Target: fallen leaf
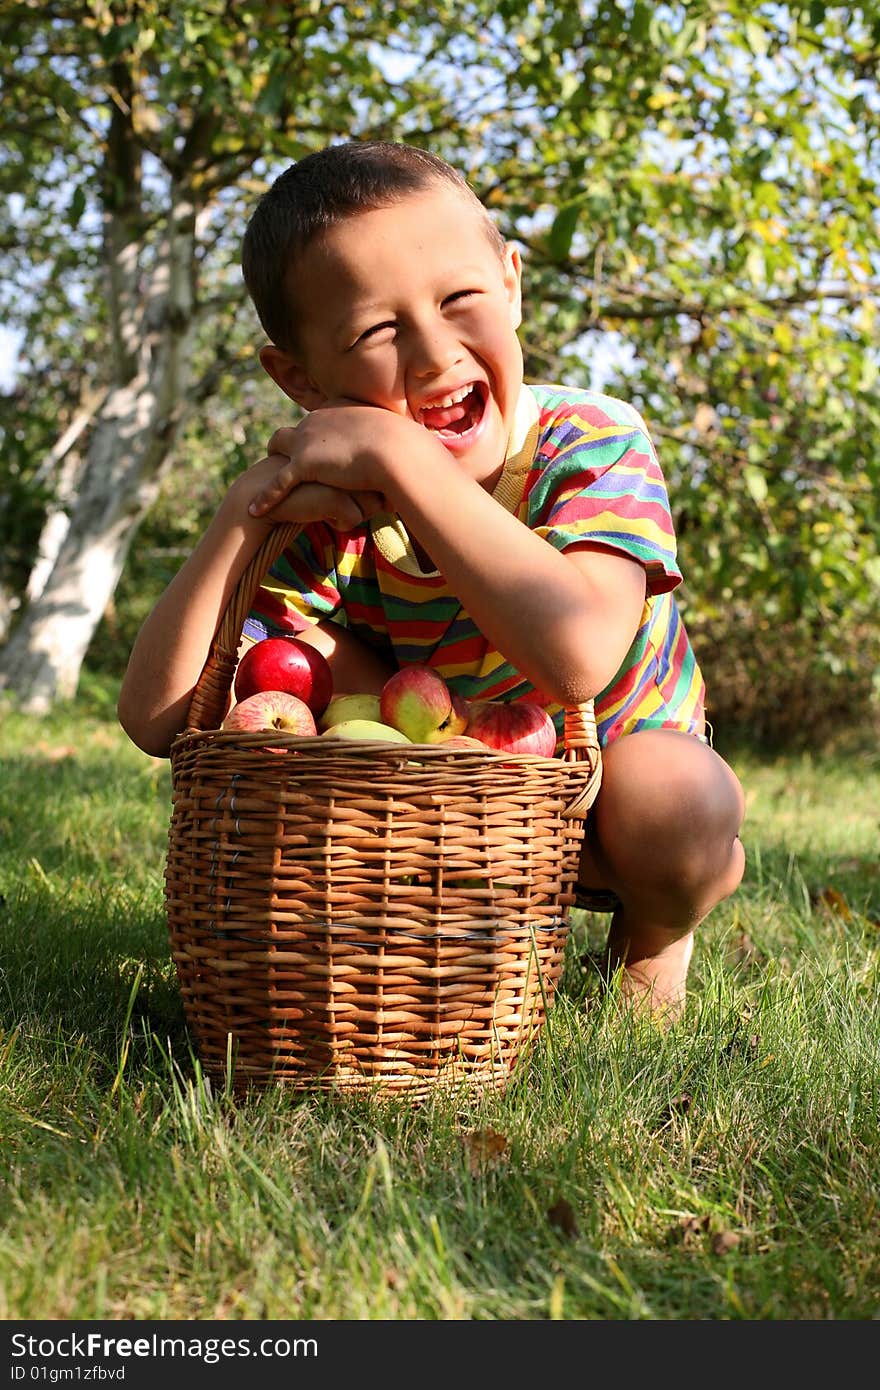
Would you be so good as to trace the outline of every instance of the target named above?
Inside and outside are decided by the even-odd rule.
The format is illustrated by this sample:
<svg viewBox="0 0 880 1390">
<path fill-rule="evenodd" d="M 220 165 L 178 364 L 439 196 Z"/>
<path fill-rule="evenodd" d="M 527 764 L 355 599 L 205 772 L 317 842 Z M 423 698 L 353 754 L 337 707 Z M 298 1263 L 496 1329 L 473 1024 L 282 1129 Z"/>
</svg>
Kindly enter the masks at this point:
<svg viewBox="0 0 880 1390">
<path fill-rule="evenodd" d="M 819 890 L 812 898 L 814 905 L 823 907 L 830 912 L 840 917 L 845 921 L 850 921 L 852 917 L 852 911 L 844 894 L 829 885 Z"/>
<path fill-rule="evenodd" d="M 469 1167 L 472 1172 L 478 1172 L 486 1163 L 498 1158 L 507 1150 L 507 1136 L 490 1128 L 465 1132 L 462 1137 Z"/>
<path fill-rule="evenodd" d="M 564 1198 L 559 1198 L 547 1211 L 547 1220 L 565 1236 L 573 1239 L 577 1237 L 579 1233 L 574 1207 Z"/>
<path fill-rule="evenodd" d="M 673 1098 L 661 1114 L 660 1121 L 663 1126 L 668 1125 L 676 1115 L 685 1115 L 689 1112 L 692 1102 L 692 1095 L 687 1092 L 683 1092 Z"/>
<path fill-rule="evenodd" d="M 687 1247 L 692 1246 L 701 1235 L 707 1230 L 709 1222 L 708 1216 L 700 1217 L 690 1214 L 681 1218 L 678 1227 L 672 1229 L 669 1233 L 669 1238 L 674 1241 L 679 1240 Z"/>
<path fill-rule="evenodd" d="M 718 1255 L 725 1255 L 737 1248 L 740 1243 L 740 1236 L 735 1232 L 725 1230 L 714 1234 L 712 1238 L 711 1245 L 712 1253 Z"/>
<path fill-rule="evenodd" d="M 873 876 L 880 874 L 880 859 L 867 859 L 855 857 L 844 860 L 839 863 L 839 868 L 843 871 L 869 874 Z"/>
</svg>

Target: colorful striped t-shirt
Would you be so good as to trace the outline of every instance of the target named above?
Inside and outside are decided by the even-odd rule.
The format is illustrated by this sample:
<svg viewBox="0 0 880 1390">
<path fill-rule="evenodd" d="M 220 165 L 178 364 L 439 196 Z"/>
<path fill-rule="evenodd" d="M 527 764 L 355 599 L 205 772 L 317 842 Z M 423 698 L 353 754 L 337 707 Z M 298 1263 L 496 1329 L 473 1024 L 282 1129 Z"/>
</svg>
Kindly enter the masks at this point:
<svg viewBox="0 0 880 1390">
<path fill-rule="evenodd" d="M 645 422 L 631 405 L 600 393 L 544 384 L 523 386 L 505 466 L 493 493 L 497 501 L 562 552 L 585 542 L 628 555 L 646 569 L 646 597 L 637 634 L 616 676 L 593 701 L 601 745 L 640 729 L 664 727 L 704 735 L 704 683 L 672 592 L 681 581 L 667 490 Z M 253 639 L 299 631 L 310 623 L 334 619 L 398 667 L 427 662 L 465 699 L 542 699 L 562 732 L 562 709 L 548 701 L 485 639 L 439 572 L 423 572 L 399 517 L 374 517 L 352 532 L 341 533 L 324 522 L 308 524 L 274 565 L 256 597 L 244 631 Z"/>
</svg>

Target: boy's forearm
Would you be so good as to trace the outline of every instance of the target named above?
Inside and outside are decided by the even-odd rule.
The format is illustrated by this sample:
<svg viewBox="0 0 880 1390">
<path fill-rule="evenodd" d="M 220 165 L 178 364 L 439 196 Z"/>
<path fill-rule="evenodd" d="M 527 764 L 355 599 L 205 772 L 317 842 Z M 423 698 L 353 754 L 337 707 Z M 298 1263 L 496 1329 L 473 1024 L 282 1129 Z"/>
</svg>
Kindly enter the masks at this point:
<svg viewBox="0 0 880 1390">
<path fill-rule="evenodd" d="M 173 579 L 143 625 L 134 644 L 120 691 L 118 710 L 119 721 L 137 747 L 156 756 L 166 756 L 174 737 L 184 727 L 193 690 L 204 665 L 213 637 L 238 580 L 267 534 L 267 524 L 247 517 L 247 496 L 241 504 L 232 489 L 197 546 Z"/>
<path fill-rule="evenodd" d="M 399 483 L 399 510 L 484 635 L 540 692 L 568 707 L 596 695 L 612 679 L 634 636 L 641 604 L 630 595 L 620 611 L 606 584 L 594 584 L 564 555 L 513 516 L 485 490 L 458 470 L 451 470 L 438 490 L 434 475 L 408 470 Z"/>
</svg>

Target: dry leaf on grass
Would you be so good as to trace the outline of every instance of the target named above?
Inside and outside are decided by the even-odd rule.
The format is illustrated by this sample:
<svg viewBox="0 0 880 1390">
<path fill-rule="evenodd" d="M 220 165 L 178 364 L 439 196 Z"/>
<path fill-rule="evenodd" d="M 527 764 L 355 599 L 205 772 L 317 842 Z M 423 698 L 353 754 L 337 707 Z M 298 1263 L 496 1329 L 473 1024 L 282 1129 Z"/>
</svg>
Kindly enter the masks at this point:
<svg viewBox="0 0 880 1390">
<path fill-rule="evenodd" d="M 506 1151 L 508 1142 L 506 1136 L 499 1132 L 491 1129 L 481 1129 L 465 1132 L 462 1136 L 470 1172 L 478 1172 L 489 1162 L 499 1158 Z"/>
<path fill-rule="evenodd" d="M 692 1103 L 692 1095 L 687 1092 L 683 1092 L 673 1098 L 661 1114 L 660 1119 L 660 1124 L 665 1127 L 677 1116 L 684 1116 L 689 1113 Z"/>
<path fill-rule="evenodd" d="M 708 1214 L 700 1217 L 690 1214 L 681 1218 L 677 1227 L 672 1228 L 668 1234 L 670 1242 L 679 1242 L 687 1248 L 692 1248 L 706 1236 L 710 1236 L 710 1247 L 712 1254 L 720 1256 L 725 1255 L 736 1249 L 741 1241 L 741 1236 L 736 1232 L 729 1230 L 711 1232 L 711 1218 Z"/>
<path fill-rule="evenodd" d="M 810 896 L 813 906 L 821 907 L 846 921 L 852 920 L 852 910 L 844 894 L 831 886 L 825 886 Z"/>
<path fill-rule="evenodd" d="M 735 1231 L 724 1230 L 713 1234 L 711 1245 L 712 1253 L 716 1255 L 725 1255 L 731 1252 L 739 1246 L 741 1238 Z"/>
<path fill-rule="evenodd" d="M 547 1218 L 550 1224 L 567 1237 L 573 1239 L 577 1237 L 579 1233 L 575 1212 L 571 1204 L 564 1198 L 559 1198 L 547 1211 Z"/>
<path fill-rule="evenodd" d="M 840 871 L 868 874 L 874 876 L 880 874 L 880 859 L 869 859 L 854 857 L 839 862 Z"/>
<path fill-rule="evenodd" d="M 668 1234 L 670 1242 L 680 1241 L 686 1247 L 692 1247 L 698 1238 L 709 1228 L 709 1216 L 700 1217 L 691 1214 L 682 1217 L 677 1227 L 671 1228 Z"/>
</svg>

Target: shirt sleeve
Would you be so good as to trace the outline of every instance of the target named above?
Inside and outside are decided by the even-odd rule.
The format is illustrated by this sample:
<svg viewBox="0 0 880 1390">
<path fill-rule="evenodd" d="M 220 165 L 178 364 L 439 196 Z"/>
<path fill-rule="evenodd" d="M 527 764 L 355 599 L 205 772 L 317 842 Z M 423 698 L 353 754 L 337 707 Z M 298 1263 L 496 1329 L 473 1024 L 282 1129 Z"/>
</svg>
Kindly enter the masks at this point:
<svg viewBox="0 0 880 1390">
<path fill-rule="evenodd" d="M 644 566 L 649 594 L 669 593 L 683 580 L 676 558 L 676 541 L 666 486 L 654 446 L 642 417 L 627 403 L 596 395 L 590 400 L 573 401 L 560 410 L 537 450 L 534 467 L 538 471 L 529 494 L 529 526 L 561 551 L 588 543 L 624 553 Z"/>
<path fill-rule="evenodd" d="M 323 522 L 305 526 L 294 542 L 274 563 L 256 594 L 243 629 L 244 635 L 258 641 L 268 636 L 293 635 L 340 612 L 341 600 L 336 577 L 336 552 L 333 533 Z"/>
</svg>

